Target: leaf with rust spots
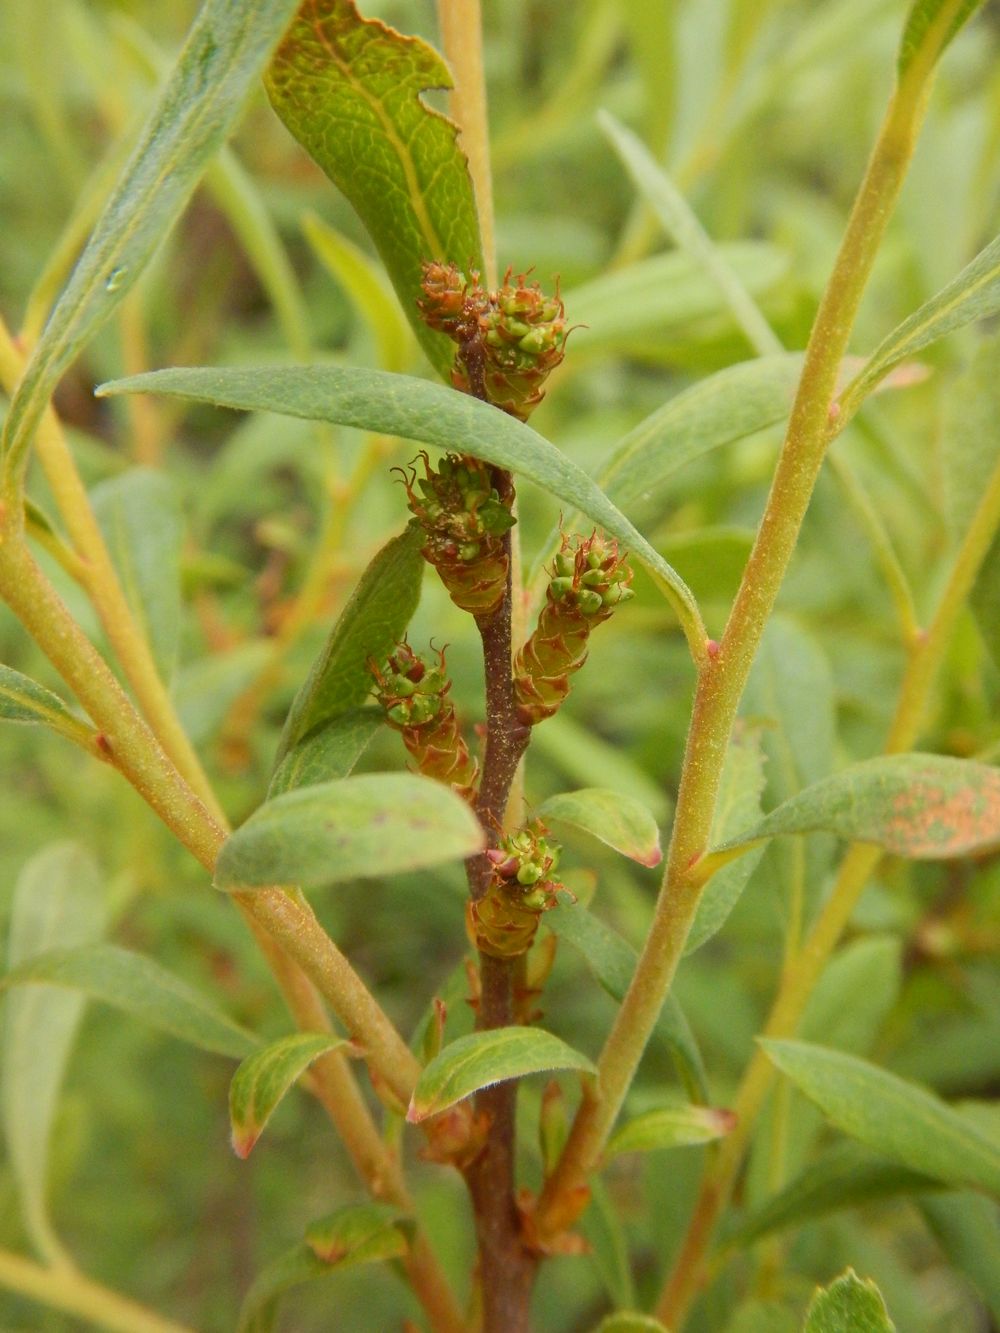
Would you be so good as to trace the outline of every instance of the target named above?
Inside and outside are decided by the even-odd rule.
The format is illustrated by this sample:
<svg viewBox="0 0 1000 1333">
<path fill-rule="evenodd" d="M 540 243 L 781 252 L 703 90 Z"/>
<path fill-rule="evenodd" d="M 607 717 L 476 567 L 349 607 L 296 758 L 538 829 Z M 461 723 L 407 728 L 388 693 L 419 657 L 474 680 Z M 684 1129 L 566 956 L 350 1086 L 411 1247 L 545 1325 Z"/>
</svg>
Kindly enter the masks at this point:
<svg viewBox="0 0 1000 1333">
<path fill-rule="evenodd" d="M 1000 769 L 972 761 L 926 754 L 904 754 L 875 758 L 852 766 L 809 787 L 782 804 L 756 826 L 722 846 L 706 858 L 706 865 L 721 864 L 767 838 L 783 834 L 828 831 L 848 840 L 877 844 L 892 854 L 912 859 L 941 859 L 982 854 L 1000 847 Z"/>
<path fill-rule="evenodd" d="M 436 51 L 421 40 L 398 33 L 380 21 L 361 18 L 351 0 L 306 0 L 275 56 L 266 81 L 273 106 L 289 130 L 354 206 L 379 252 L 414 331 L 435 368 L 448 380 L 455 348 L 447 337 L 428 328 L 417 311 L 422 261 L 454 262 L 461 270 L 483 266 L 477 211 L 467 161 L 458 144 L 456 124 L 424 103 L 424 91 L 452 87 L 450 71 Z"/>
</svg>

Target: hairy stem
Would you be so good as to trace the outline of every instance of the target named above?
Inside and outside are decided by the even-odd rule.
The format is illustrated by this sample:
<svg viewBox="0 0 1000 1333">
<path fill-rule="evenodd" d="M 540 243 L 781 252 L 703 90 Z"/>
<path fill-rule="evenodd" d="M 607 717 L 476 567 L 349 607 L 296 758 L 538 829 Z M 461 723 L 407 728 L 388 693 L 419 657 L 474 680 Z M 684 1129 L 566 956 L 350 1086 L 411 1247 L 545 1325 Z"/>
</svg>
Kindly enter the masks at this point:
<svg viewBox="0 0 1000 1333">
<path fill-rule="evenodd" d="M 558 1215 L 559 1199 L 578 1187 L 595 1166 L 620 1109 L 678 965 L 705 881 L 697 863 L 706 851 L 722 767 L 736 711 L 756 651 L 790 560 L 833 429 L 829 415 L 838 370 L 874 260 L 910 160 L 924 108 L 933 59 L 914 58 L 893 94 L 851 214 L 834 269 L 817 312 L 790 421 L 760 526 L 720 644 L 699 670 L 667 864 L 649 936 L 598 1063 L 601 1098 L 581 1105 L 560 1161 L 540 1199 L 539 1218 L 542 1229 Z M 926 37 L 930 49 L 939 50 L 961 0 L 944 7 Z"/>
</svg>

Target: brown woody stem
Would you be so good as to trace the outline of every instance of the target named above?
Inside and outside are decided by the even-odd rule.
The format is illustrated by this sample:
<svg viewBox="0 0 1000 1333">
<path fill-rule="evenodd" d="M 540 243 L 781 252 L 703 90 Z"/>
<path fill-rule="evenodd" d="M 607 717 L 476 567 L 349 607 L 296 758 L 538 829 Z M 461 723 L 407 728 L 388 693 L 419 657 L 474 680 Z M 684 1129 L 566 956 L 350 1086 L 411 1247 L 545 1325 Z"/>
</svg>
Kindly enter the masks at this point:
<svg viewBox="0 0 1000 1333">
<path fill-rule="evenodd" d="M 479 1270 L 483 1307 L 483 1333 L 527 1333 L 531 1290 L 538 1261 L 523 1245 L 516 1199 L 515 1161 L 517 1081 L 507 1081 L 477 1093 L 476 1114 L 488 1117 L 489 1125 L 485 1147 L 464 1173 L 473 1205 L 479 1252 Z M 508 560 L 507 586 L 502 604 L 491 616 L 478 621 L 483 644 L 487 731 L 483 772 L 475 810 L 490 840 L 494 842 L 503 822 L 512 784 L 531 732 L 516 716 L 512 673 L 511 580 Z M 481 995 L 476 1028 L 484 1030 L 510 1025 L 514 1016 L 515 960 L 497 958 L 480 951 Z M 493 867 L 482 853 L 466 862 L 472 899 L 481 899 L 487 890 Z M 512 485 L 509 474 L 498 472 L 495 476 L 498 491 L 504 495 Z M 509 555 L 510 533 L 503 538 Z"/>
</svg>

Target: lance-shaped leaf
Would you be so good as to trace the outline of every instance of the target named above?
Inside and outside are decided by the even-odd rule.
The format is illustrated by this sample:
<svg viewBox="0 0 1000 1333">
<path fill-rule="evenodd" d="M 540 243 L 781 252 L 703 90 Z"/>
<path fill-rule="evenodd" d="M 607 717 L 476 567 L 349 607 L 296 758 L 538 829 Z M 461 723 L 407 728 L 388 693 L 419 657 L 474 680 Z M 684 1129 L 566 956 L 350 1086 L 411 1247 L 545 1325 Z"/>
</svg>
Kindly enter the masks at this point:
<svg viewBox="0 0 1000 1333">
<path fill-rule="evenodd" d="M 86 748 L 92 748 L 96 734 L 93 729 L 73 716 L 60 698 L 37 682 L 7 666 L 0 664 L 0 720 L 28 724 L 43 724 L 75 741 Z"/>
<path fill-rule="evenodd" d="M 290 791 L 264 804 L 225 842 L 216 864 L 215 886 L 228 891 L 266 887 L 280 882 L 310 887 L 419 869 L 469 857 L 483 848 L 483 831 L 470 807 L 447 786 L 414 774 L 364 774 Z"/>
<path fill-rule="evenodd" d="M 956 1111 L 927 1090 L 856 1057 L 805 1042 L 762 1040 L 761 1044 L 774 1064 L 817 1105 L 841 1130 L 871 1148 L 917 1171 L 956 1186 L 969 1186 L 1000 1197 L 1000 1140 L 986 1134 L 968 1117 Z"/>
<path fill-rule="evenodd" d="M 747 1246 L 768 1235 L 802 1225 L 835 1212 L 879 1200 L 943 1189 L 943 1184 L 927 1175 L 875 1154 L 850 1141 L 842 1141 L 811 1162 L 802 1173 L 750 1214 L 726 1240 L 726 1248 Z"/>
<path fill-rule="evenodd" d="M 422 534 L 417 524 L 413 524 L 382 547 L 371 561 L 332 630 L 325 645 L 292 704 L 279 745 L 277 763 L 306 736 L 341 715 L 360 707 L 371 692 L 372 679 L 368 661 L 374 658 L 379 665 L 401 639 L 419 601 L 424 562 L 420 554 Z"/>
<path fill-rule="evenodd" d="M 601 986 L 616 1001 L 621 1002 L 629 985 L 637 963 L 636 952 L 626 940 L 583 907 L 561 905 L 542 918 L 549 929 L 576 948 Z M 689 1097 L 704 1103 L 707 1099 L 707 1084 L 703 1061 L 695 1038 L 684 1013 L 674 995 L 669 994 L 660 1011 L 653 1034 L 666 1044 Z"/>
<path fill-rule="evenodd" d="M 404 1253 L 407 1247 L 407 1232 L 412 1225 L 398 1207 L 375 1202 L 344 1206 L 310 1224 L 305 1233 L 306 1243 L 315 1255 L 328 1265 L 340 1265 L 396 1257 Z"/>
<path fill-rule="evenodd" d="M 405 1254 L 408 1247 L 407 1235 L 400 1225 L 386 1218 L 379 1227 L 368 1229 L 367 1238 L 355 1245 L 337 1261 L 331 1262 L 319 1257 L 307 1243 L 300 1244 L 266 1266 L 255 1278 L 245 1298 L 237 1326 L 237 1333 L 269 1333 L 273 1327 L 276 1304 L 280 1295 L 294 1286 L 319 1279 L 323 1279 L 349 1268 L 400 1257 Z M 350 1229 L 350 1218 L 342 1226 L 345 1233 Z M 362 1205 L 367 1209 L 378 1205 Z"/>
<path fill-rule="evenodd" d="M 221 146 L 253 83 L 294 14 L 297 0 L 205 0 L 175 65 L 145 123 L 91 237 L 44 330 L 10 408 L 4 431 L 4 450 L 20 460 L 54 386 L 71 361 L 135 283 L 194 190 L 213 153 Z"/>
<path fill-rule="evenodd" d="M 46 984 L 73 989 L 118 1008 L 195 1047 L 240 1059 L 253 1051 L 258 1043 L 254 1036 L 230 1020 L 189 985 L 148 958 L 111 945 L 90 945 L 77 948 L 52 950 L 26 960 L 0 979 L 0 990 L 16 986 Z"/>
<path fill-rule="evenodd" d="M 764 760 L 760 732 L 740 726 L 734 733 L 725 757 L 713 825 L 713 839 L 723 842 L 760 813 L 760 800 L 764 785 Z M 685 946 L 685 954 L 695 951 L 722 928 L 750 879 L 763 853 L 763 847 L 756 847 L 729 864 L 724 864 L 711 878 L 703 891 Z"/>
<path fill-rule="evenodd" d="M 599 477 L 612 500 L 628 513 L 654 511 L 663 500 L 676 473 L 698 457 L 787 419 L 801 372 L 802 354 L 791 353 L 764 357 L 718 371 L 671 398 L 620 440 Z"/>
<path fill-rule="evenodd" d="M 965 1274 L 977 1286 L 996 1323 L 1000 1318 L 1000 1235 L 997 1228 L 996 1206 L 991 1200 L 969 1193 L 921 1197 L 917 1202 L 925 1221 L 953 1268 Z"/>
<path fill-rule="evenodd" d="M 710 854 L 705 864 L 722 863 L 741 850 L 768 838 L 784 834 L 827 831 L 849 840 L 877 844 L 892 854 L 913 859 L 943 859 L 985 852 L 1000 846 L 1000 769 L 971 761 L 936 755 L 906 754 L 878 757 L 854 765 L 811 786 L 778 807 L 752 829 Z"/>
<path fill-rule="evenodd" d="M 376 343 L 380 368 L 401 373 L 413 359 L 414 347 L 412 334 L 379 263 L 341 233 L 315 214 L 307 212 L 302 219 L 303 233 L 320 260 L 346 293 L 359 316 L 368 327 Z"/>
<path fill-rule="evenodd" d="M 899 76 L 903 77 L 926 43 L 933 40 L 934 59 L 938 59 L 960 29 L 982 4 L 984 0 L 962 0 L 953 16 L 943 29 L 937 32 L 932 31 L 943 11 L 953 7 L 945 0 L 914 0 L 907 18 L 902 35 L 897 64 Z"/>
<path fill-rule="evenodd" d="M 247 411 L 271 411 L 296 417 L 326 421 L 459 450 L 530 478 L 558 499 L 578 509 L 611 536 L 618 537 L 633 557 L 646 566 L 673 606 L 695 656 L 702 658 L 707 637 L 694 597 L 678 575 L 649 544 L 588 475 L 529 426 L 484 402 L 431 382 L 369 370 L 316 366 L 309 367 L 207 368 L 171 369 L 126 378 L 101 386 L 99 395 L 133 392 L 155 392 Z"/>
<path fill-rule="evenodd" d="M 781 345 L 743 283 L 704 229 L 682 193 L 662 169 L 643 142 L 614 117 L 602 110 L 598 112 L 598 124 L 618 155 L 637 189 L 656 216 L 667 235 L 698 264 L 715 285 L 753 348 L 763 355 L 781 351 Z"/>
<path fill-rule="evenodd" d="M 738 1118 L 728 1109 L 679 1102 L 648 1111 L 626 1122 L 611 1136 L 605 1153 L 608 1158 L 630 1152 L 648 1152 L 668 1148 L 703 1144 L 723 1137 L 734 1129 Z"/>
<path fill-rule="evenodd" d="M 241 1063 L 230 1084 L 229 1101 L 232 1147 L 240 1159 L 248 1157 L 275 1109 L 291 1087 L 318 1057 L 345 1044 L 345 1039 L 330 1034 L 294 1033 L 255 1052 Z"/>
<path fill-rule="evenodd" d="M 513 1026 L 505 1028 L 474 1033 L 451 1042 L 423 1070 L 412 1095 L 406 1118 L 412 1123 L 417 1123 L 447 1108 L 481 1089 L 507 1080 L 556 1069 L 572 1069 L 591 1074 L 597 1073 L 590 1059 L 543 1029 Z"/>
<path fill-rule="evenodd" d="M 649 867 L 657 865 L 662 859 L 657 824 L 647 807 L 635 798 L 604 788 L 587 788 L 550 797 L 538 810 L 542 819 L 566 823 L 583 830 L 631 859 Z"/>
<path fill-rule="evenodd" d="M 128 604 L 152 651 L 163 676 L 169 680 L 176 665 L 181 609 L 181 553 L 183 526 L 177 489 L 165 474 L 146 468 L 135 468 L 100 484 L 90 493 L 93 507 L 118 573 Z"/>
<path fill-rule="evenodd" d="M 34 1249 L 49 1263 L 66 1262 L 65 1254 L 49 1220 L 46 1198 L 50 1141 L 64 1074 L 84 1007 L 84 997 L 45 985 L 15 991 L 6 997 L 3 1016 L 3 1039 L 0 1055 L 3 1129 L 11 1172 L 19 1195 L 27 1231 Z M 84 847 L 69 842 L 53 844 L 29 860 L 18 877 L 11 906 L 7 955 L 9 967 L 30 966 L 53 945 L 87 943 L 99 937 L 104 927 L 105 911 L 100 871 Z"/>
<path fill-rule="evenodd" d="M 348 776 L 365 750 L 375 733 L 384 724 L 384 714 L 379 708 L 370 707 L 351 710 L 339 715 L 309 732 L 288 751 L 276 768 L 268 792 L 268 800 L 294 789 Z"/>
<path fill-rule="evenodd" d="M 860 1279 L 849 1269 L 826 1288 L 818 1291 L 809 1308 L 802 1333 L 894 1333 L 894 1328 L 878 1288 L 873 1282 Z"/>
<path fill-rule="evenodd" d="M 851 415 L 882 379 L 895 367 L 947 334 L 975 320 L 985 318 L 1000 310 L 1000 236 L 992 242 L 950 283 L 905 320 L 879 344 L 860 373 L 846 388 L 840 398 L 842 414 Z"/>
<path fill-rule="evenodd" d="M 467 161 L 457 142 L 457 126 L 422 100 L 423 91 L 453 86 L 443 59 L 423 41 L 398 33 L 379 21 L 362 19 L 351 0 L 306 0 L 273 60 L 266 81 L 273 106 L 287 127 L 351 202 L 380 252 L 404 309 L 432 363 L 447 379 L 454 356 L 454 344 L 425 325 L 415 304 L 420 294 L 421 262 L 433 260 L 483 268 L 475 199 Z"/>
</svg>

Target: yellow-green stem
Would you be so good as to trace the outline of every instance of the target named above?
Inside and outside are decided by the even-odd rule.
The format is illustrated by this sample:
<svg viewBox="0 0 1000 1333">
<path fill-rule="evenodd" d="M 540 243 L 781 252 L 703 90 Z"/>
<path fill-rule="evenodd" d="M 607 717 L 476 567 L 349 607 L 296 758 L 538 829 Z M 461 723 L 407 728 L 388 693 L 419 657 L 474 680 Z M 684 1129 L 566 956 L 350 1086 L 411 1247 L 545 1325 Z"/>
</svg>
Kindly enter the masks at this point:
<svg viewBox="0 0 1000 1333">
<path fill-rule="evenodd" d="M 901 683 L 896 710 L 884 747 L 887 754 L 908 751 L 918 739 L 933 682 L 978 572 L 1000 527 L 1000 464 L 989 481 L 958 552 L 933 620 L 913 648 Z M 669 1327 L 679 1330 L 700 1284 L 715 1222 L 729 1197 L 752 1129 L 774 1076 L 774 1068 L 759 1048 L 752 1058 L 733 1104 L 738 1123 L 707 1170 L 688 1233 L 656 1312 Z M 811 992 L 846 927 L 863 890 L 883 855 L 878 848 L 859 844 L 848 849 L 829 898 L 797 955 L 785 968 L 782 981 L 763 1035 L 778 1038 L 793 1036 Z"/>
<path fill-rule="evenodd" d="M 148 726 L 139 716 L 108 667 L 71 616 L 23 544 L 8 533 L 0 545 L 0 594 L 46 653 L 100 730 L 103 750 L 169 828 L 211 874 L 226 832 L 180 775 Z M 353 1036 L 364 1047 L 367 1059 L 389 1087 L 404 1102 L 408 1100 L 420 1066 L 386 1015 L 309 909 L 278 888 L 233 895 L 310 977 Z"/>
<path fill-rule="evenodd" d="M 137 698 L 141 710 L 156 733 L 160 744 L 216 821 L 223 823 L 224 816 L 199 760 L 178 719 L 147 642 L 139 630 L 123 592 L 71 452 L 53 409 L 47 408 L 36 435 L 36 449 L 75 552 L 81 559 L 80 575 L 113 650 Z M 0 320 L 0 383 L 11 393 L 24 369 L 24 358 Z M 8 505 L 20 502 L 18 496 L 4 496 Z"/>
<path fill-rule="evenodd" d="M 817 312 L 789 425 L 761 522 L 722 640 L 699 669 L 669 853 L 652 926 L 629 987 L 598 1062 L 600 1099 L 581 1105 L 556 1171 L 548 1180 L 538 1207 L 541 1224 L 559 1215 L 559 1201 L 580 1185 L 596 1166 L 673 979 L 694 917 L 702 886 L 695 866 L 706 851 L 724 757 L 736 712 L 756 650 L 788 566 L 833 429 L 829 417 L 838 371 L 866 284 L 910 159 L 926 102 L 927 79 L 961 0 L 944 6 L 894 92 L 850 216 L 833 272 Z"/>
<path fill-rule="evenodd" d="M 167 1319 L 73 1270 L 49 1268 L 9 1251 L 0 1251 L 0 1286 L 114 1333 L 194 1333 L 187 1327 Z"/>
<path fill-rule="evenodd" d="M 309 1086 L 333 1122 L 361 1179 L 376 1198 L 384 1198 L 412 1214 L 415 1209 L 404 1179 L 400 1161 L 381 1135 L 344 1054 L 334 1050 L 316 1062 L 309 1073 Z M 434 1333 L 463 1333 L 465 1324 L 440 1265 L 423 1231 L 418 1230 L 403 1261 L 415 1294 L 428 1315 Z M 298 1028 L 302 1031 L 330 1031 L 328 1016 L 315 986 L 252 917 L 247 921 L 275 976 Z"/>
</svg>

